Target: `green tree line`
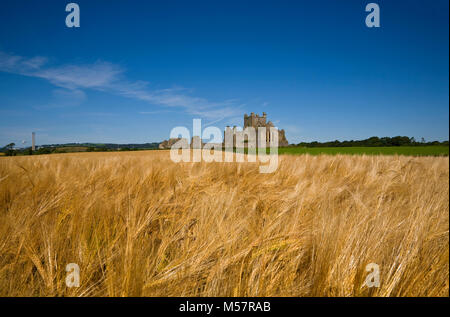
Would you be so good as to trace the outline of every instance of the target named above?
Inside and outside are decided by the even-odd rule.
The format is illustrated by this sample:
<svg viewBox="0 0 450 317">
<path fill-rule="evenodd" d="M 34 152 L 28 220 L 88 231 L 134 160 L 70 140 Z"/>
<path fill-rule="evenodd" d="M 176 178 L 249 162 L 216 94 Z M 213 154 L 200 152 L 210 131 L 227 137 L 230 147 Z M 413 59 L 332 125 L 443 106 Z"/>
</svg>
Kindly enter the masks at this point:
<svg viewBox="0 0 450 317">
<path fill-rule="evenodd" d="M 326 142 L 301 142 L 297 144 L 297 146 L 308 147 L 378 147 L 401 146 L 421 146 L 428 145 L 426 146 L 441 145 L 448 146 L 450 141 L 445 141 L 441 142 L 437 141 L 427 142 L 422 138 L 420 142 L 416 141 L 414 137 L 411 138 L 406 136 L 384 137 L 378 137 L 374 136 L 367 139 L 361 140 L 340 141 L 338 140 Z"/>
</svg>

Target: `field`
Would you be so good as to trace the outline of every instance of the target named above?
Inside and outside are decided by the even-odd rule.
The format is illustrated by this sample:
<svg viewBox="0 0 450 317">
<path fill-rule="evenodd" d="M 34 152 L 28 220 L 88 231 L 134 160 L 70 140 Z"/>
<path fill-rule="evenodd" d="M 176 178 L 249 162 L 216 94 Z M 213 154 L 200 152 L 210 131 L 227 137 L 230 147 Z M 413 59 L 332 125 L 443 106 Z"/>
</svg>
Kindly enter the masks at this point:
<svg viewBox="0 0 450 317">
<path fill-rule="evenodd" d="M 57 151 L 62 152 L 68 153 L 77 152 L 83 152 L 87 150 L 88 148 L 89 147 L 75 146 L 70 146 L 65 147 L 60 147 L 56 148 Z"/>
<path fill-rule="evenodd" d="M 449 158 L 363 155 L 281 155 L 278 170 L 272 174 L 259 174 L 257 163 L 172 163 L 166 150 L 132 152 L 59 154 L 0 158 L 0 296 L 449 296 Z M 66 266 L 71 262 L 80 266 L 80 287 L 66 287 Z M 380 286 L 369 288 L 365 284 L 368 263 L 377 263 L 380 269 Z"/>
<path fill-rule="evenodd" d="M 398 146 L 396 147 L 322 147 L 313 148 L 299 147 L 288 147 L 279 149 L 279 154 L 309 154 L 313 155 L 324 154 L 328 154 L 332 155 L 339 154 L 352 154 L 381 155 L 398 155 L 421 156 L 436 156 L 449 155 L 449 146 Z"/>
</svg>

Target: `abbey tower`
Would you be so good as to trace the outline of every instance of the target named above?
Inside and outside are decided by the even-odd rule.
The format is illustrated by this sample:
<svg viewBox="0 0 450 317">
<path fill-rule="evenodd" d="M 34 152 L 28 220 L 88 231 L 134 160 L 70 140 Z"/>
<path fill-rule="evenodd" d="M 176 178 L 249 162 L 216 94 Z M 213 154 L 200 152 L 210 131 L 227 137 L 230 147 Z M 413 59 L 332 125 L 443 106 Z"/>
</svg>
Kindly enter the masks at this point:
<svg viewBox="0 0 450 317">
<path fill-rule="evenodd" d="M 267 123 L 267 115 L 264 111 L 261 117 L 259 115 L 252 112 L 250 115 L 244 114 L 244 130 L 249 127 L 255 128 L 258 136 L 258 128 L 262 127 L 266 128 L 266 138 L 267 142 L 271 142 L 270 128 L 274 128 L 273 122 L 269 121 Z M 281 147 L 288 146 L 289 144 L 287 140 L 285 135 L 284 129 L 278 130 L 278 146 Z M 232 133 L 235 135 L 242 132 L 237 131 L 235 127 L 232 129 L 229 127 L 227 127 L 225 133 Z M 235 140 L 233 143 L 235 144 Z"/>
</svg>

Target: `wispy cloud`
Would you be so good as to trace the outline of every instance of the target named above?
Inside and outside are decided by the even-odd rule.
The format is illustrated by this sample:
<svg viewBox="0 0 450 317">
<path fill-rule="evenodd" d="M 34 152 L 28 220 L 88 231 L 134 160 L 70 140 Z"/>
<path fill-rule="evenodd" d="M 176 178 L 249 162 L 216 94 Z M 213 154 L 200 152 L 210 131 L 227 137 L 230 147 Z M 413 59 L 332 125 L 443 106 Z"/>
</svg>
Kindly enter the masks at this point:
<svg viewBox="0 0 450 317">
<path fill-rule="evenodd" d="M 112 64 L 104 62 L 97 62 L 90 65 L 68 65 L 55 68 L 41 69 L 37 70 L 34 74 L 35 77 L 39 77 L 47 80 L 57 86 L 69 89 L 97 89 L 101 90 L 110 87 L 118 80 L 118 76 L 123 72 L 123 70 Z"/>
<path fill-rule="evenodd" d="M 51 102 L 47 104 L 32 107 L 38 110 L 45 110 L 62 108 L 75 107 L 79 105 L 86 99 L 86 95 L 83 91 L 79 89 L 75 89 L 71 90 L 58 88 L 52 91 L 52 97 L 53 97 Z"/>
<path fill-rule="evenodd" d="M 0 71 L 23 75 L 25 76 L 41 78 L 47 80 L 54 85 L 63 88 L 71 90 L 82 89 L 104 89 L 110 86 L 119 80 L 119 75 L 123 73 L 123 69 L 116 65 L 106 62 L 99 61 L 95 63 L 87 65 L 65 65 L 53 67 L 47 65 L 47 58 L 41 57 L 25 58 L 21 56 L 11 55 L 0 51 Z"/>
<path fill-rule="evenodd" d="M 158 90 L 149 88 L 149 83 L 145 81 L 131 81 L 126 78 L 124 69 L 117 65 L 99 60 L 93 64 L 49 66 L 46 57 L 37 57 L 27 58 L 0 52 L 0 71 L 44 79 L 63 90 L 57 90 L 58 99 L 64 99 L 64 94 L 70 100 L 73 96 L 75 101 L 82 102 L 85 97 L 84 90 L 88 89 L 110 93 L 133 99 L 144 101 L 150 104 L 166 107 L 183 109 L 187 114 L 211 120 L 218 121 L 240 115 L 243 111 L 243 105 L 236 100 L 228 100 L 217 102 L 212 102 L 204 98 L 191 96 L 186 88 L 178 87 Z M 65 105 L 61 100 L 57 105 Z"/>
<path fill-rule="evenodd" d="M 161 105 L 167 107 L 176 107 L 183 108 L 188 114 L 201 117 L 212 120 L 223 119 L 242 113 L 244 104 L 239 104 L 237 100 L 227 100 L 219 102 L 212 102 L 204 98 L 191 96 L 183 93 L 184 89 L 178 88 L 174 89 L 154 90 L 149 89 L 147 83 L 143 82 L 127 83 L 122 81 L 118 86 L 114 84 L 112 88 L 118 93 L 123 96 L 140 100 L 145 101 L 151 104 Z"/>
<path fill-rule="evenodd" d="M 157 110 L 155 111 L 141 111 L 137 113 L 144 115 L 149 115 L 165 113 L 170 113 L 175 111 L 165 110 Z"/>
</svg>

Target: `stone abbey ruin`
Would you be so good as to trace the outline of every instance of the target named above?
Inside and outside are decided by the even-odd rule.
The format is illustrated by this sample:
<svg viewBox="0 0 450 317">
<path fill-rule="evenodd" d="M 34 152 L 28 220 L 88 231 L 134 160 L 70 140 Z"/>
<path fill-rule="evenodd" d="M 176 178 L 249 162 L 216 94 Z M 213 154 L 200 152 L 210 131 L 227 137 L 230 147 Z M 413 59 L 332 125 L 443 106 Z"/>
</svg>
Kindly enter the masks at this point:
<svg viewBox="0 0 450 317">
<path fill-rule="evenodd" d="M 287 140 L 283 129 L 279 130 L 275 127 L 271 121 L 267 121 L 267 115 L 264 111 L 261 116 L 252 112 L 250 115 L 244 114 L 244 125 L 243 129 L 239 129 L 235 126 L 232 128 L 228 125 L 224 132 L 224 138 L 222 146 L 226 147 L 225 140 L 228 138 L 233 140 L 232 147 L 258 147 L 260 135 L 265 135 L 265 147 L 269 147 L 275 138 L 273 133 L 277 133 L 278 139 L 278 147 L 288 146 L 289 144 Z M 159 149 L 170 149 L 173 144 L 177 143 L 182 138 L 172 138 L 159 143 Z M 202 148 L 206 144 L 201 141 L 199 136 L 192 137 L 190 147 L 193 148 Z M 185 140 L 185 141 L 187 145 L 187 140 Z"/>
<path fill-rule="evenodd" d="M 273 140 L 274 137 L 272 133 L 278 133 L 278 146 L 281 147 L 288 146 L 289 144 L 286 138 L 284 129 L 279 130 L 275 128 L 275 127 L 271 121 L 267 121 L 267 115 L 264 111 L 261 117 L 259 115 L 252 112 L 250 115 L 244 114 L 244 124 L 243 131 L 238 131 L 237 127 L 230 128 L 228 125 L 225 131 L 224 136 L 228 133 L 232 133 L 234 136 L 233 146 L 236 147 L 236 137 L 240 134 L 244 134 L 241 136 L 245 141 L 245 143 L 253 141 L 255 145 L 258 145 L 258 138 L 261 133 L 266 133 L 266 146 L 269 147 L 269 145 Z M 244 131 L 248 128 L 253 128 L 255 131 L 255 140 L 251 140 L 252 136 L 249 135 Z M 265 131 L 264 131 L 260 128 L 265 128 Z M 277 130 L 274 132 L 273 130 Z"/>
</svg>

